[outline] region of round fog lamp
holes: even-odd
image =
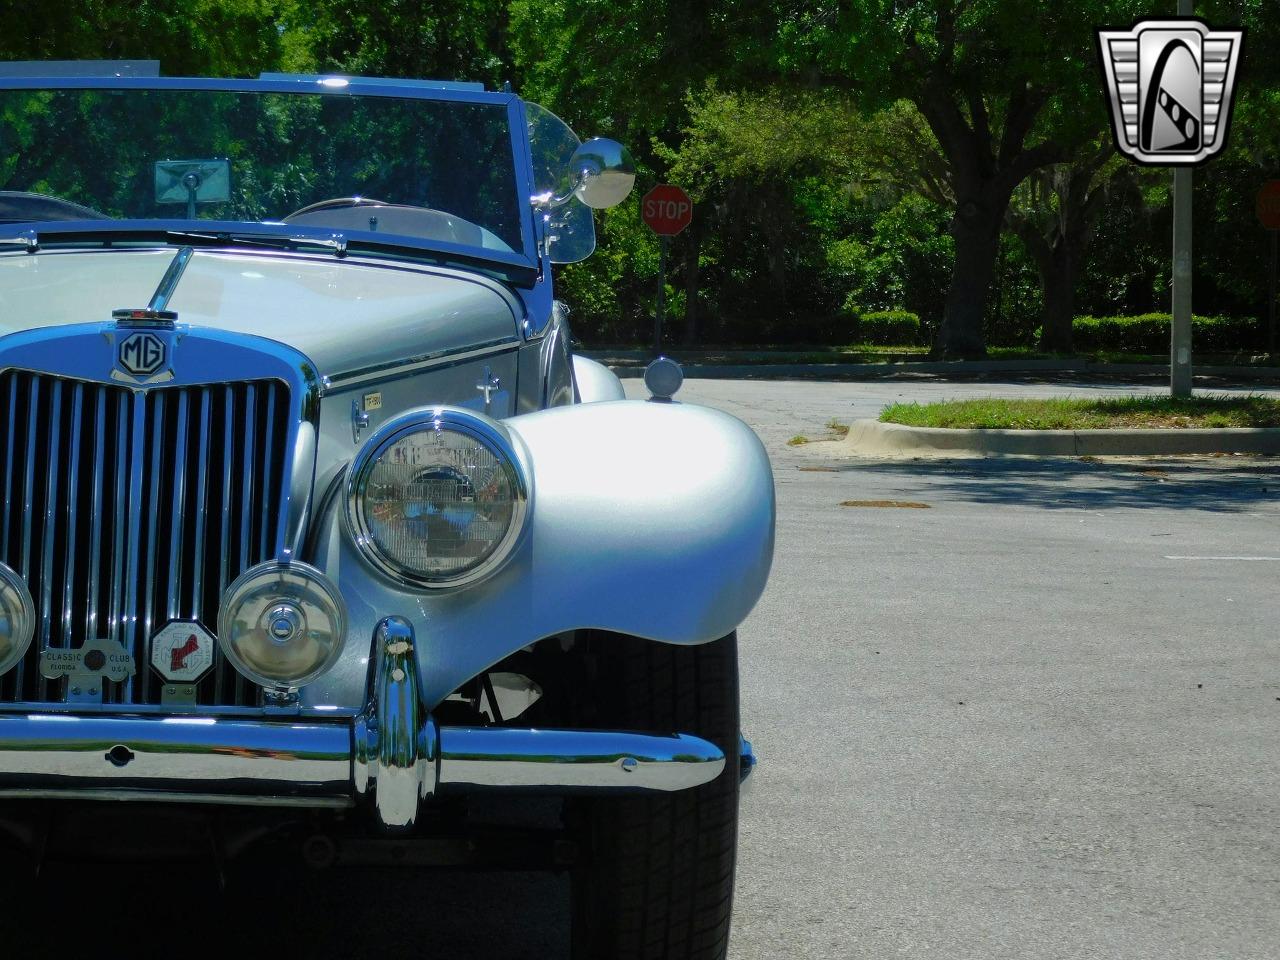
[[[219,642],[224,653],[238,671],[261,686],[272,689],[295,689],[310,683],[331,668],[340,656],[346,633],[346,613],[338,592],[316,568],[300,563],[283,564],[273,561],[249,569],[232,584],[225,595],[219,618]]]
[[[19,662],[25,654],[33,636],[35,623],[34,607],[28,589],[19,575],[0,562],[0,674],[5,673]]]
[[[661,356],[650,363],[644,371],[644,382],[652,395],[652,399],[658,401],[670,401],[681,388],[684,378],[683,370],[679,363],[665,356]]]

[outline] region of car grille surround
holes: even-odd
[[[289,383],[277,379],[140,388],[15,369],[0,369],[0,559],[27,581],[36,612],[36,636],[21,664],[0,677],[0,704],[63,703],[68,681],[43,679],[38,666],[43,648],[78,649],[86,640],[106,638],[120,642],[134,658],[137,673],[125,683],[105,685],[104,703],[121,707],[159,704],[165,680],[150,667],[150,639],[170,620],[195,620],[214,634],[222,592],[242,571],[281,552],[290,483],[289,443],[294,413]],[[218,652],[213,669],[197,684],[196,703],[204,706],[251,707],[259,705],[259,689],[239,676]]]

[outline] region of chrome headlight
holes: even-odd
[[[0,674],[5,673],[19,662],[25,653],[32,639],[35,623],[34,606],[27,586],[18,574],[0,562]]]
[[[318,570],[306,564],[269,561],[251,568],[233,582],[224,596],[219,617],[219,643],[225,656],[240,673],[267,689],[292,690],[308,684],[329,670],[340,656],[346,636],[346,611],[338,591]]]
[[[498,569],[509,556],[523,528],[528,502],[528,484],[508,436],[496,423],[462,409],[443,407],[411,412],[387,423],[369,439],[352,464],[347,491],[347,516],[352,536],[365,557],[380,571],[408,585],[430,588],[458,586],[476,581]]]

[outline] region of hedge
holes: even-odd
[[[1073,345],[1078,350],[1099,350],[1132,353],[1166,353],[1169,348],[1172,318],[1168,313],[1150,313],[1136,316],[1078,317],[1073,320]],[[1192,332],[1194,349],[1199,350],[1231,350],[1255,346],[1259,337],[1259,325],[1254,318],[1193,316]]]
[[[893,310],[862,314],[857,325],[857,342],[882,345],[899,345],[914,344],[918,341],[920,333],[920,321],[917,314],[904,310]]]
[[[876,311],[864,313],[850,298],[843,306],[840,317],[841,335],[838,339],[843,344],[863,343],[881,345],[914,345],[920,340],[920,319],[916,313],[905,310]]]

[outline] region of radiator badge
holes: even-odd
[[[40,659],[40,671],[43,677],[52,680],[68,677],[74,685],[98,685],[104,679],[119,683],[136,674],[133,658],[120,643],[109,639],[88,640],[80,649],[44,649]]]
[[[153,636],[151,643],[151,664],[156,671],[167,680],[174,683],[195,683],[213,666],[215,641],[212,635],[196,621],[176,620],[168,623]]]
[[[148,332],[136,332],[121,339],[118,350],[118,361],[120,368],[133,377],[141,379],[154,375],[165,366],[167,351],[164,341],[158,335]]]
[[[127,383],[149,385],[173,380],[173,353],[179,336],[176,324],[178,314],[168,311],[140,308],[113,310],[114,327],[107,330],[108,339],[113,345],[114,355],[111,379]]]

